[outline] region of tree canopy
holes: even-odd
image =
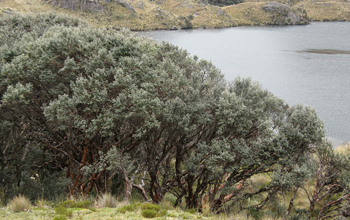
[[[169,193],[175,196],[177,206],[184,198],[187,208],[201,209],[204,203],[209,203],[213,210],[220,211],[224,207],[240,206],[242,210],[249,207],[245,199],[262,194],[262,200],[252,208],[260,208],[279,193],[301,187],[305,179],[313,175],[310,160],[323,141],[324,136],[323,123],[312,108],[300,105],[289,106],[252,80],[238,78],[232,82],[226,82],[218,69],[209,62],[201,60],[185,51],[167,43],[160,43],[134,34],[129,31],[118,31],[92,28],[77,20],[56,15],[39,14],[22,16],[14,15],[0,18],[0,33],[3,40],[0,49],[0,127],[1,187],[8,195],[26,191],[24,186],[36,185],[39,191],[47,196],[58,192],[50,191],[47,187],[60,184],[63,191],[69,189],[70,194],[108,191],[116,178],[124,182],[126,199],[130,196],[133,188],[139,190],[145,199],[158,203]],[[259,174],[269,175],[272,180],[266,185],[248,190],[250,178]]]

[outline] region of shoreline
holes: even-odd
[[[347,145],[345,144],[350,143],[344,140],[339,139],[331,137],[329,137],[327,136],[326,138],[332,145],[334,149],[340,146]]]

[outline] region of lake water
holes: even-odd
[[[334,22],[330,23],[312,23],[306,26],[262,27],[236,27],[227,29],[166,31],[141,32],[141,34],[155,39],[159,41],[166,41],[185,49],[191,54],[210,61],[219,68],[228,80],[232,80],[236,77],[250,77],[254,80],[259,81],[262,86],[291,105],[301,103],[314,107],[320,118],[324,121],[327,135],[335,145],[350,141],[350,22]]]

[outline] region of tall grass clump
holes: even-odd
[[[31,204],[30,200],[26,197],[22,195],[18,195],[20,196],[15,196],[9,203],[9,209],[14,212],[19,212],[29,210],[31,206]]]
[[[116,198],[110,193],[107,193],[100,195],[97,201],[97,206],[100,207],[108,207],[113,208],[117,206],[118,204],[118,202]]]
[[[50,206],[50,202],[44,199],[45,198],[39,198],[41,199],[37,199],[34,204],[36,204],[34,205],[38,208],[44,208]]]

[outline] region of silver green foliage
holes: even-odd
[[[26,173],[40,172],[50,174],[65,172],[70,181],[70,193],[90,193],[93,189],[98,193],[106,191],[112,177],[118,176],[127,183],[126,193],[131,192],[130,187],[137,186],[139,190],[147,191],[147,195],[156,203],[160,202],[166,193],[172,193],[177,199],[176,206],[185,198],[187,208],[200,209],[203,200],[207,198],[213,210],[220,210],[224,205],[231,206],[239,203],[243,209],[248,209],[245,199],[267,194],[252,210],[261,209],[269,200],[280,193],[300,187],[313,175],[314,169],[310,160],[323,141],[324,135],[323,124],[314,109],[300,105],[291,107],[251,80],[238,78],[232,82],[226,82],[218,69],[209,62],[190,56],[187,52],[167,43],[158,43],[125,30],[121,31],[91,28],[76,20],[64,19],[51,14],[49,15],[4,17],[0,19],[0,34],[9,39],[0,46],[0,95],[1,157],[5,160],[0,166],[3,176],[10,175],[9,164],[15,170],[16,165],[25,160],[29,162],[25,169]],[[257,174],[269,174],[272,180],[264,186],[251,191],[246,190],[250,179]],[[17,185],[21,186],[24,172],[17,169]],[[38,151],[38,160],[28,160],[27,155]],[[9,191],[13,188],[14,182],[9,182],[5,187]]]

